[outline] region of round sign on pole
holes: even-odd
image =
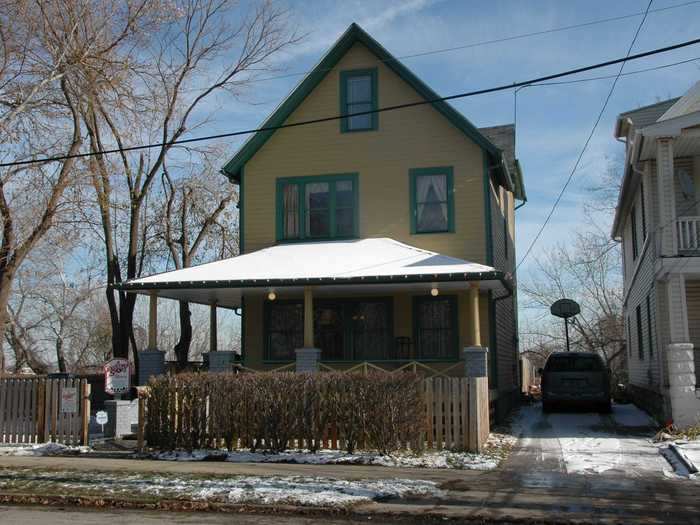
[[[552,315],[562,318],[567,319],[576,315],[580,314],[580,308],[579,304],[575,301],[568,299],[564,298],[557,301],[550,306],[550,311]]]
[[[108,421],[108,417],[107,412],[103,411],[98,411],[95,416],[97,424],[103,425],[107,423]]]

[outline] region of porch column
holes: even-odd
[[[218,337],[217,328],[218,330],[217,321],[217,307],[215,302],[210,307],[210,352],[216,352],[218,347]]]
[[[165,373],[165,353],[158,350],[158,322],[157,317],[158,297],[156,291],[151,291],[149,298],[148,344],[146,350],[139,353],[139,361],[138,376],[137,380],[139,385],[146,385],[150,377],[162,375]]]
[[[468,309],[468,318],[469,324],[467,342],[470,347],[481,347],[480,322],[479,299],[479,288],[477,284],[470,284],[468,291],[468,301],[467,305]]]
[[[149,317],[148,340],[148,350],[152,351],[158,349],[157,340],[157,304],[158,298],[156,292],[151,292],[149,299]]]
[[[465,364],[465,376],[475,378],[486,378],[488,375],[488,348],[481,346],[479,298],[479,285],[473,282],[469,287],[468,291],[467,306],[467,322],[468,320],[466,344],[468,345],[462,350],[462,358]]]
[[[657,189],[659,197],[659,225],[663,228],[660,232],[659,255],[664,256],[675,256],[677,252],[677,245],[674,172],[673,143],[672,137],[657,138],[657,157],[656,161],[657,177]]]
[[[306,287],[304,290],[304,348],[314,348],[313,318],[313,293],[311,287]]]
[[[304,288],[304,348],[296,349],[296,371],[300,373],[309,373],[318,372],[321,350],[314,348],[314,334],[313,332],[314,326],[313,292],[311,287]]]

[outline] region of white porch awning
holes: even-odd
[[[428,289],[436,282],[442,291],[463,288],[466,281],[480,281],[481,288],[511,289],[510,277],[492,267],[479,264],[421,249],[387,238],[366,239],[324,242],[306,242],[282,244],[243,255],[189,268],[162,273],[120,284],[117,288],[131,292],[146,294],[156,291],[159,297],[205,304],[216,304],[221,307],[238,308],[244,295],[264,293],[274,289],[280,297],[300,293],[305,286],[316,286],[315,295],[338,294],[350,291],[387,292],[393,289]]]

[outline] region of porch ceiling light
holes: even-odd
[[[276,298],[277,297],[275,292],[274,291],[270,291],[268,294],[268,300],[270,301],[274,301]]]
[[[430,292],[431,296],[435,297],[439,295],[439,291],[437,287],[437,285],[433,285]]]

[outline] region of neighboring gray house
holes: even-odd
[[[682,97],[664,101],[621,114],[616,122],[615,137],[626,145],[624,173],[612,231],[613,237],[623,243],[624,308],[630,390],[635,402],[664,422],[672,421],[679,427],[700,423],[700,81]]]

